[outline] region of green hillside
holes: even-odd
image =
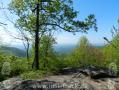
[[[26,55],[25,51],[14,47],[2,46],[0,46],[0,52],[8,55],[14,55],[20,57],[25,57]]]

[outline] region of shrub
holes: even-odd
[[[17,59],[11,62],[11,76],[16,76],[27,71],[28,69],[28,64],[26,60],[24,59]]]
[[[112,43],[107,44],[104,49],[103,52],[104,50],[105,61],[106,59],[106,64],[111,63],[115,63],[117,67],[118,73],[119,71],[119,33],[116,33],[113,37],[113,38],[111,42]]]
[[[38,79],[43,78],[46,72],[38,70],[36,71],[31,71],[25,72],[20,75],[21,78],[26,79]]]
[[[78,67],[90,65],[94,65],[99,66],[97,65],[105,66],[103,65],[104,59],[103,52],[99,49],[91,45],[86,37],[82,36],[84,37],[81,37],[80,41],[76,48],[74,49],[72,53],[68,55],[66,59],[67,65],[67,66],[74,67]]]

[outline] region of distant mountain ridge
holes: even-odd
[[[23,46],[18,46],[20,47],[16,46],[10,46],[12,47],[6,46],[0,46],[0,52],[5,54],[8,55],[14,55],[20,57],[26,57],[26,53]],[[77,45],[73,45],[69,44],[71,45],[54,45],[54,51],[58,53],[69,53],[74,50],[74,49],[76,46]],[[97,48],[102,48],[105,46],[103,45],[93,45]]]
[[[56,45],[55,47],[54,45],[54,50],[59,53],[69,53],[76,48],[76,45]],[[92,45],[95,47],[100,49],[104,47],[104,45]]]
[[[57,53],[66,53],[70,52],[74,49],[76,45],[56,45],[55,44],[54,49]]]
[[[4,46],[0,46],[0,52],[7,55],[14,55],[20,57],[25,57],[26,55],[25,51],[15,47]]]

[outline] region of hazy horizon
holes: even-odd
[[[78,44],[54,44],[53,46],[56,51],[58,51],[56,50],[60,48],[61,49],[65,49],[72,48],[70,49],[76,48],[74,47]],[[8,45],[10,46],[6,45],[6,46],[11,47],[15,47],[20,49],[25,50],[24,45],[22,44],[15,44],[13,45]],[[96,44],[92,44],[90,45],[97,46],[104,46],[105,44],[98,43]]]

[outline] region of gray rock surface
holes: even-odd
[[[119,79],[115,73],[110,73],[108,69],[101,68],[91,66],[93,67],[79,68],[74,69],[72,68],[65,68],[63,72],[64,72],[68,74],[60,75],[48,76],[44,78],[41,80],[23,80],[19,78],[11,78],[2,82],[0,82],[0,90],[119,90]]]
[[[82,73],[88,76],[89,76],[94,79],[105,78],[114,78],[118,77],[117,73],[110,69],[101,67],[89,66],[85,67],[79,68],[70,68],[72,67],[64,68],[64,69],[60,71],[60,73],[66,75],[76,73]]]
[[[77,74],[73,75],[64,75],[54,76],[50,76],[43,79],[45,80],[24,80],[17,78],[12,78],[4,81],[0,83],[0,90],[119,90],[119,78],[111,78],[97,79],[95,80],[81,74],[79,75],[80,74],[75,75]]]
[[[13,87],[21,84],[23,80],[19,78],[11,78],[2,82],[0,82],[0,90],[12,90]]]

